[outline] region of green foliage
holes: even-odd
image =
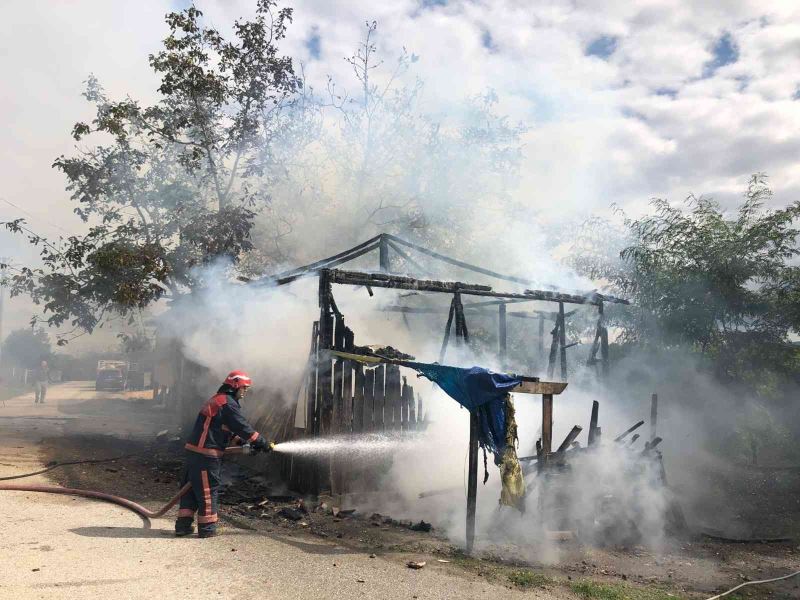
[[[736,214],[729,216],[710,198],[690,196],[683,207],[676,207],[664,200],[652,200],[653,212],[638,220],[626,219],[624,232],[602,222],[588,223],[576,246],[575,265],[588,276],[607,281],[616,292],[631,299],[635,307],[617,316],[616,324],[624,328],[623,341],[661,348],[690,348],[707,358],[721,381],[746,383],[762,395],[774,392],[778,383],[764,373],[796,373],[798,351],[787,342],[790,331],[800,331],[797,303],[800,298],[800,273],[792,260],[798,255],[796,219],[800,216],[800,201],[776,210],[764,208],[772,196],[764,175],[753,175]],[[609,256],[609,249],[616,247],[620,257]]]
[[[12,331],[3,342],[2,351],[3,363],[10,366],[31,369],[36,368],[42,360],[50,360],[52,356],[51,344],[47,332],[42,329],[25,328]]]
[[[120,340],[120,349],[122,353],[129,356],[131,355],[147,353],[152,351],[154,347],[154,343],[152,338],[143,332],[138,332],[133,334],[127,334],[121,333],[117,336]]]
[[[196,268],[218,259],[236,262],[253,247],[250,237],[256,213],[268,205],[269,199],[264,157],[277,125],[271,115],[299,86],[289,58],[278,54],[277,43],[284,37],[292,9],[276,10],[274,0],[258,0],[255,19],[234,22],[232,40],[225,39],[216,29],[204,26],[201,12],[193,6],[165,16],[170,32],[160,51],[150,56],[150,66],[161,79],[158,103],[144,107],[131,98],[116,101],[108,98],[99,82],[90,76],[83,96],[94,106],[95,116],[91,123],[77,123],[71,132],[76,141],[95,143],[72,156],[59,156],[52,165],[66,176],[77,216],[93,225],[87,234],[51,242],[30,230],[22,219],[3,223],[9,231],[27,236],[30,242],[40,248],[42,268],[22,270],[11,278],[12,294],[28,293],[43,309],[48,325],[72,324],[76,331],[90,332],[111,314],[127,316],[163,297],[175,298],[202,283],[197,280]]]
[[[528,570],[517,570],[509,573],[508,577],[509,581],[516,586],[523,589],[542,588],[553,584],[553,580],[549,577],[540,573],[536,573]]]

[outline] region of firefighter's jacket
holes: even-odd
[[[223,456],[225,447],[231,442],[253,442],[260,436],[247,421],[242,414],[239,402],[232,394],[218,393],[205,403],[197,418],[192,431],[185,445],[186,449],[209,457],[218,458]]]

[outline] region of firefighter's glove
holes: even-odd
[[[257,439],[251,444],[254,452],[267,452],[271,450],[269,443],[263,435],[259,435]]]

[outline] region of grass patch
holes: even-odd
[[[656,588],[637,587],[621,584],[596,583],[591,581],[579,581],[571,584],[572,591],[586,600],[675,600],[681,598],[675,594]]]
[[[542,574],[533,572],[528,570],[516,570],[508,574],[508,578],[511,583],[520,588],[528,589],[533,588],[542,588],[553,583],[552,579]]]

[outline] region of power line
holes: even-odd
[[[34,214],[11,202],[4,197],[0,197],[0,200],[22,212],[32,218],[38,220],[55,228],[60,230],[69,235],[75,235],[62,227],[40,216]]]

